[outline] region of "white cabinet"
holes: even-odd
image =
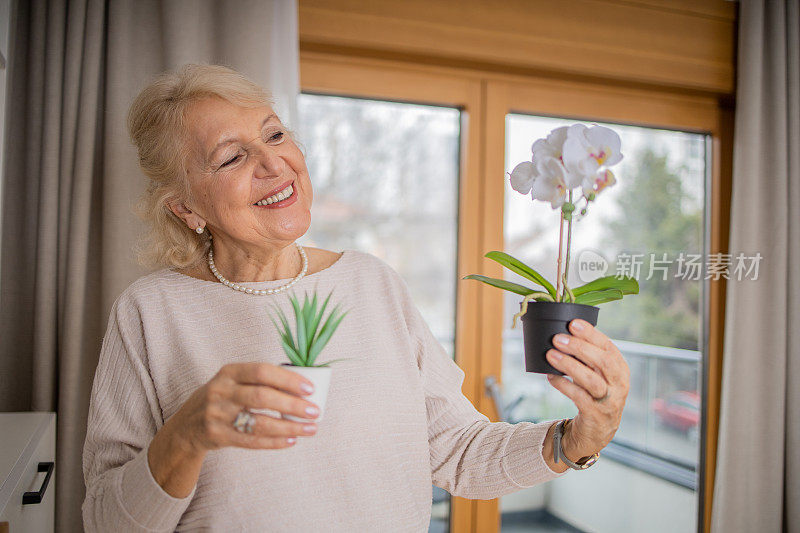
[[[40,533],[52,532],[54,528],[55,480],[55,447],[56,417],[55,413],[35,412],[24,413],[0,413],[0,532],[19,533],[23,532]]]

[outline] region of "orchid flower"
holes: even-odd
[[[603,189],[616,183],[616,177],[610,169],[603,169],[595,175],[593,181],[589,182],[584,180],[583,187],[584,194],[587,198],[592,193],[596,194],[603,190]]]
[[[563,149],[563,156],[564,166],[571,175],[578,177],[585,196],[589,197],[592,192],[596,193],[615,182],[613,174],[600,169],[611,166],[622,160],[621,147],[621,141],[619,137],[613,130],[600,126],[595,126],[588,128],[582,124],[576,124],[569,127]]]
[[[529,161],[524,161],[516,166],[510,174],[510,184],[514,190],[522,194],[528,194],[531,190],[534,181],[537,176],[535,165]]]
[[[598,193],[617,182],[615,176],[608,168],[622,160],[621,141],[618,135],[611,129],[601,126],[588,127],[582,123],[553,129],[545,138],[537,139],[531,146],[532,160],[519,163],[510,174],[510,182],[513,189],[522,194],[531,193],[532,199],[550,202],[553,209],[562,208],[563,217],[569,221],[575,208],[572,202],[572,190],[579,187],[586,202],[593,201]],[[578,212],[582,215],[586,213],[586,206]]]
[[[561,207],[565,203],[568,188],[567,179],[567,173],[564,167],[559,160],[552,157],[546,157],[538,162],[537,167],[538,175],[532,185],[532,199],[550,202],[553,209]]]
[[[550,157],[560,160],[562,159],[564,143],[567,137],[568,126],[554,129],[546,138],[536,140],[532,146],[532,159],[534,163]]]

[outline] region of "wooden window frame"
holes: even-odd
[[[426,64],[300,49],[301,89],[307,92],[457,107],[463,112],[460,157],[457,272],[459,281],[465,274],[476,273],[502,278],[502,267],[482,257],[487,250],[503,249],[503,222],[505,155],[505,117],[510,112],[568,117],[706,133],[712,138],[712,161],[707,236],[709,253],[728,252],[733,113],[727,102],[712,94],[680,92],[658,88],[500,73],[494,71]],[[480,283],[457,283],[455,358],[466,375],[462,391],[491,420],[497,420],[496,408],[482,385],[485,376],[502,376],[502,293]],[[725,287],[724,280],[709,282],[707,343],[703,376],[705,448],[701,449],[698,530],[709,531],[716,455],[721,374]],[[451,498],[451,532],[490,532],[499,530],[499,501]]]

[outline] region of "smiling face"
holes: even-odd
[[[305,234],[311,223],[310,211],[313,195],[305,158],[270,106],[251,108],[240,107],[217,97],[209,97],[193,103],[187,113],[189,155],[186,166],[190,198],[182,205],[170,205],[171,209],[193,229],[201,225],[209,229],[219,244],[234,244],[243,248],[271,246],[281,248]],[[272,197],[269,205],[262,201],[284,190],[288,197],[279,201]]]

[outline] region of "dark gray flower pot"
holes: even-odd
[[[576,318],[582,319],[596,326],[599,311],[598,307],[583,304],[552,302],[529,302],[526,313],[522,317],[525,358],[527,372],[562,375],[564,374],[550,365],[546,357],[546,352],[553,348],[553,337],[558,333],[571,334],[568,328],[569,322]]]

